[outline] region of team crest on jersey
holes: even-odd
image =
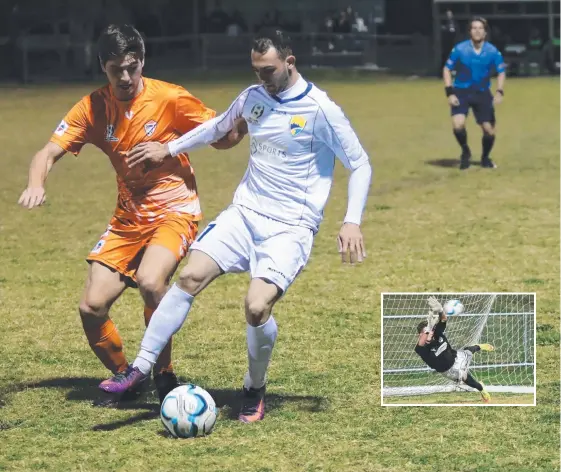
[[[60,136],[64,135],[64,134],[68,128],[68,124],[64,121],[66,120],[62,120],[56,129],[55,132],[56,135]]]
[[[181,238],[182,240],[179,249],[179,253],[180,257],[184,257],[187,251],[188,246],[188,242],[187,239],[184,234],[181,234]]]
[[[120,139],[115,136],[114,137],[115,130],[115,126],[111,124],[112,125],[107,125],[106,130],[105,137],[105,141],[108,142],[115,142],[120,141],[118,140]]]
[[[290,132],[292,136],[297,136],[304,128],[307,122],[305,118],[301,116],[295,116],[291,118],[290,123]]]
[[[98,242],[91,251],[91,254],[96,254],[100,253],[102,249],[106,242],[106,241],[102,239],[98,241]]]
[[[256,103],[251,109],[249,119],[247,120],[253,123],[256,123],[261,116],[263,115],[265,108],[263,104],[259,103]]]
[[[153,120],[151,120],[144,125],[144,129],[147,136],[149,137],[153,135],[155,131],[157,126],[157,122]]]

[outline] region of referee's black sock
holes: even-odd
[[[465,128],[461,128],[457,129],[455,128],[453,131],[456,139],[460,145],[462,149],[462,153],[469,154],[470,154],[470,150],[468,145],[467,142],[467,132]]]
[[[493,147],[495,140],[495,135],[492,135],[484,133],[482,139],[482,158],[485,159],[489,158],[489,156],[490,152]]]
[[[476,390],[481,391],[483,390],[483,386],[472,377],[471,374],[468,373],[466,378],[465,383],[469,386],[476,389]]]
[[[476,345],[472,345],[474,346],[469,346],[464,348],[464,349],[473,353],[474,353],[481,350],[480,346]]]

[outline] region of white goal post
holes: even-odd
[[[417,325],[427,317],[429,296],[434,295],[443,306],[447,300],[459,299],[466,309],[463,314],[448,317],[446,335],[452,347],[457,350],[479,343],[491,343],[496,349],[492,352],[479,351],[474,354],[470,367],[471,374],[485,385],[489,392],[535,393],[535,294],[527,293],[384,293],[382,297],[382,334],[383,338],[382,361],[382,392],[384,396],[415,395],[461,391],[473,391],[467,385],[454,382],[429,368],[414,351],[418,338]]]

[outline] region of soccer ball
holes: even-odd
[[[161,406],[160,414],[163,425],[172,436],[179,438],[189,438],[206,435],[210,434],[215,424],[217,418],[218,410],[212,397],[207,391],[200,387],[192,384],[178,386],[166,396]]]
[[[464,306],[459,300],[455,299],[454,300],[450,300],[446,302],[444,306],[444,310],[447,316],[457,315],[463,313],[464,311]]]

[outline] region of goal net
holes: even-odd
[[[427,299],[433,294],[443,306],[447,300],[459,299],[466,308],[463,314],[448,317],[446,335],[452,347],[456,350],[479,343],[491,343],[496,349],[492,352],[475,352],[469,370],[475,378],[483,382],[490,392],[534,393],[535,384],[534,334],[535,330],[535,294],[469,294],[455,293],[395,294],[383,294],[382,304],[383,328],[383,355],[382,360],[384,396],[403,395],[415,395],[459,391],[472,391],[470,387],[450,380],[428,367],[414,351],[418,337],[416,326],[426,318],[429,309]]]

